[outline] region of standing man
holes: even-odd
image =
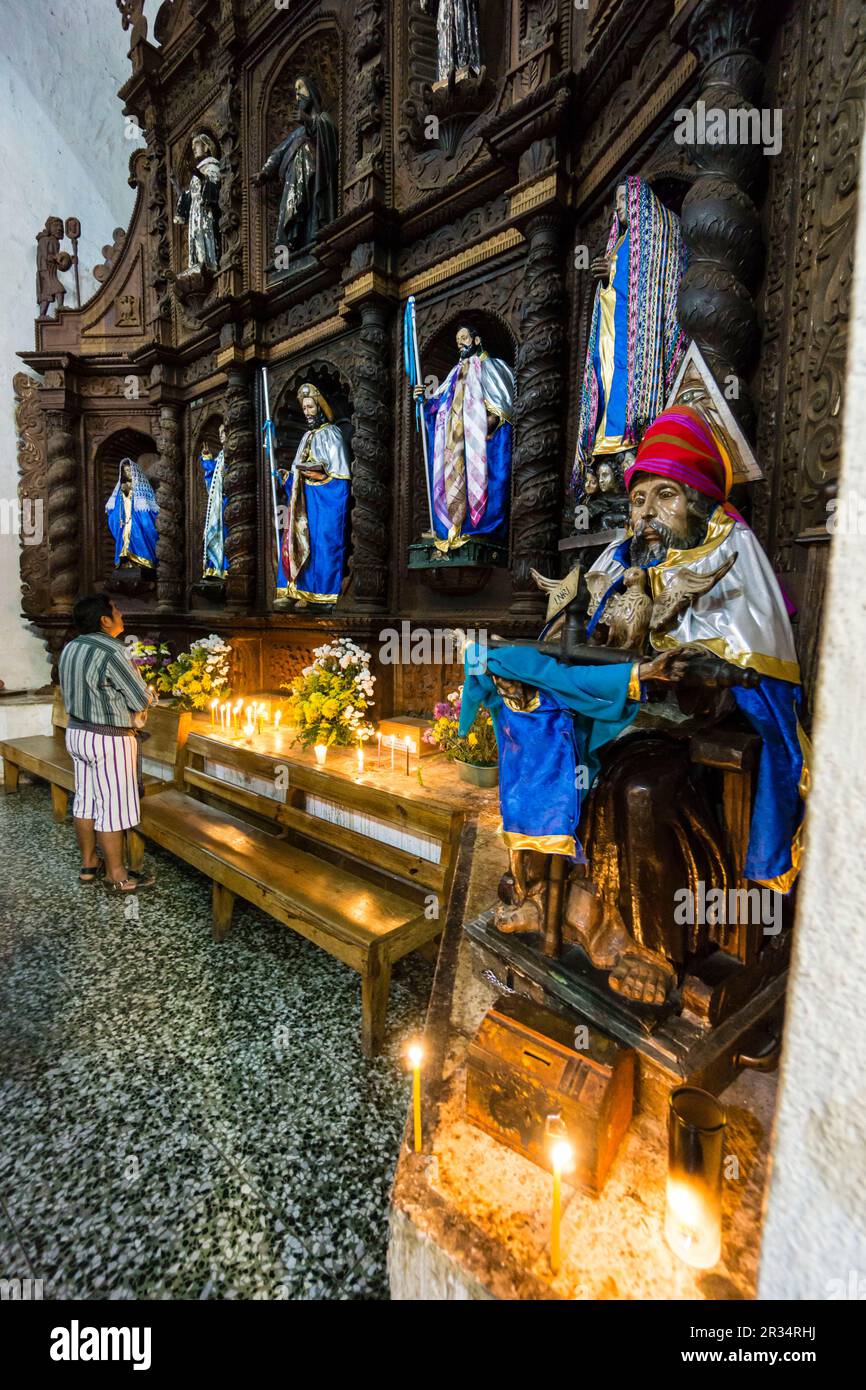
[[[80,883],[94,883],[98,876],[97,841],[102,852],[106,887],[112,894],[128,894],[153,885],[154,879],[126,868],[124,861],[124,832],[138,824],[140,818],[137,728],[154,697],[130,662],[119,639],[124,629],[123,617],[112,600],[102,593],[79,599],[72,613],[79,635],[65,646],[59,660],[60,685],[69,719],[65,744],[74,761],[74,795],[73,816],[81,857]]]

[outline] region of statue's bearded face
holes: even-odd
[[[628,225],[628,215],[627,188],[625,184],[621,184],[616,188],[615,203],[615,208],[618,221],[621,227],[624,228]]]
[[[301,404],[303,413],[309,426],[313,426],[316,422],[319,415],[319,407],[314,397],[310,396],[303,396]]]
[[[456,342],[461,360],[481,351],[481,342],[480,338],[472,333],[470,329],[462,327],[458,331],[456,337]]]
[[[194,158],[197,162],[202,160],[205,156],[207,152],[205,145],[199,138],[192,141],[192,150]]]
[[[702,541],[706,534],[708,518],[716,504],[691,488],[670,479],[640,474],[633,479],[629,495],[632,527],[634,534],[631,546],[631,562],[636,565],[645,565],[651,561],[662,561],[670,548],[681,550],[692,549]]]

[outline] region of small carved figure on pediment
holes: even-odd
[[[67,252],[61,250],[60,243],[64,235],[64,225],[61,217],[47,217],[45,226],[37,235],[37,300],[40,318],[47,318],[50,304],[55,303],[58,313],[63,306],[65,295],[65,287],[59,277],[59,273],[69,270],[74,263],[74,258]]]

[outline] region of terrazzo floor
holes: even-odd
[[[406,1038],[422,1026],[433,968],[417,955],[395,966],[385,1051],[369,1062],[360,1050],[360,980],[355,973],[239,901],[231,937],[217,946],[209,931],[209,884],[200,875],[155,849],[149,861],[158,873],[158,888],[136,900],[113,901],[100,888],[79,887],[73,825],[52,822],[47,787],[23,785],[19,794],[0,799],[0,1278],[42,1279],[44,1299],[386,1299],[387,1198],[404,1126],[410,1084],[402,1060]]]

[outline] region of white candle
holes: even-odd
[[[316,761],[319,766],[324,766],[326,761],[327,751],[327,745],[315,745],[314,750]]]

